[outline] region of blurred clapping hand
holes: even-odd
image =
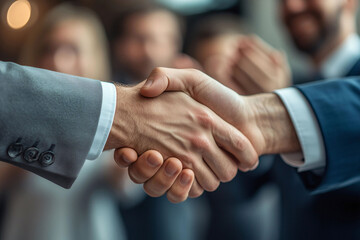
[[[233,55],[229,59],[224,59],[221,61],[227,63],[227,67],[224,67],[220,60],[217,64],[213,64],[213,70],[218,74],[212,74],[215,78],[226,86],[232,89],[242,95],[248,95],[274,91],[274,90],[287,87],[291,85],[291,74],[285,54],[273,48],[256,36],[244,36],[239,39]]]

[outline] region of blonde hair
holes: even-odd
[[[81,22],[85,24],[89,27],[95,45],[93,49],[94,53],[93,56],[98,61],[97,70],[92,77],[93,78],[105,81],[110,81],[111,72],[110,67],[109,48],[108,43],[104,29],[100,21],[94,12],[84,7],[79,7],[66,3],[67,4],[62,4],[56,7],[47,15],[38,28],[30,38],[24,48],[20,59],[20,63],[25,65],[34,66],[38,63],[41,56],[45,37],[58,25],[65,21],[72,20]]]

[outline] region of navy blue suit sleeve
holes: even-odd
[[[304,95],[309,102],[316,116],[320,126],[324,141],[326,153],[326,167],[325,172],[322,176],[318,176],[310,172],[301,173],[300,175],[306,187],[315,193],[324,192],[332,190],[349,185],[360,180],[360,78],[347,78],[349,79],[331,80],[296,86]]]

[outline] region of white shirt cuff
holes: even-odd
[[[300,91],[295,88],[288,88],[277,90],[274,92],[280,97],[288,111],[293,123],[303,152],[293,153],[281,154],[284,161],[291,166],[297,167],[299,172],[307,171],[325,167],[326,165],[326,153],[321,131],[315,115],[309,103]]]
[[[99,157],[103,150],[110,132],[112,126],[115,113],[116,103],[116,90],[115,85],[111,83],[101,82],[102,88],[102,102],[101,111],[96,132],[94,138],[93,142],[87,157],[88,160],[94,160]]]

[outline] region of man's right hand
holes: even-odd
[[[196,178],[192,189],[191,196],[199,196],[204,189],[208,191],[215,191],[221,182],[227,182],[234,178],[239,168],[245,171],[254,168],[257,163],[257,155],[249,140],[238,130],[218,116],[208,108],[195,101],[184,93],[166,93],[157,98],[148,99],[141,96],[139,91],[142,84],[134,87],[128,88],[117,86],[117,103],[114,121],[105,149],[128,147],[133,148],[139,155],[150,149],[159,151],[165,159],[172,157],[178,158],[184,167],[194,171]]]

